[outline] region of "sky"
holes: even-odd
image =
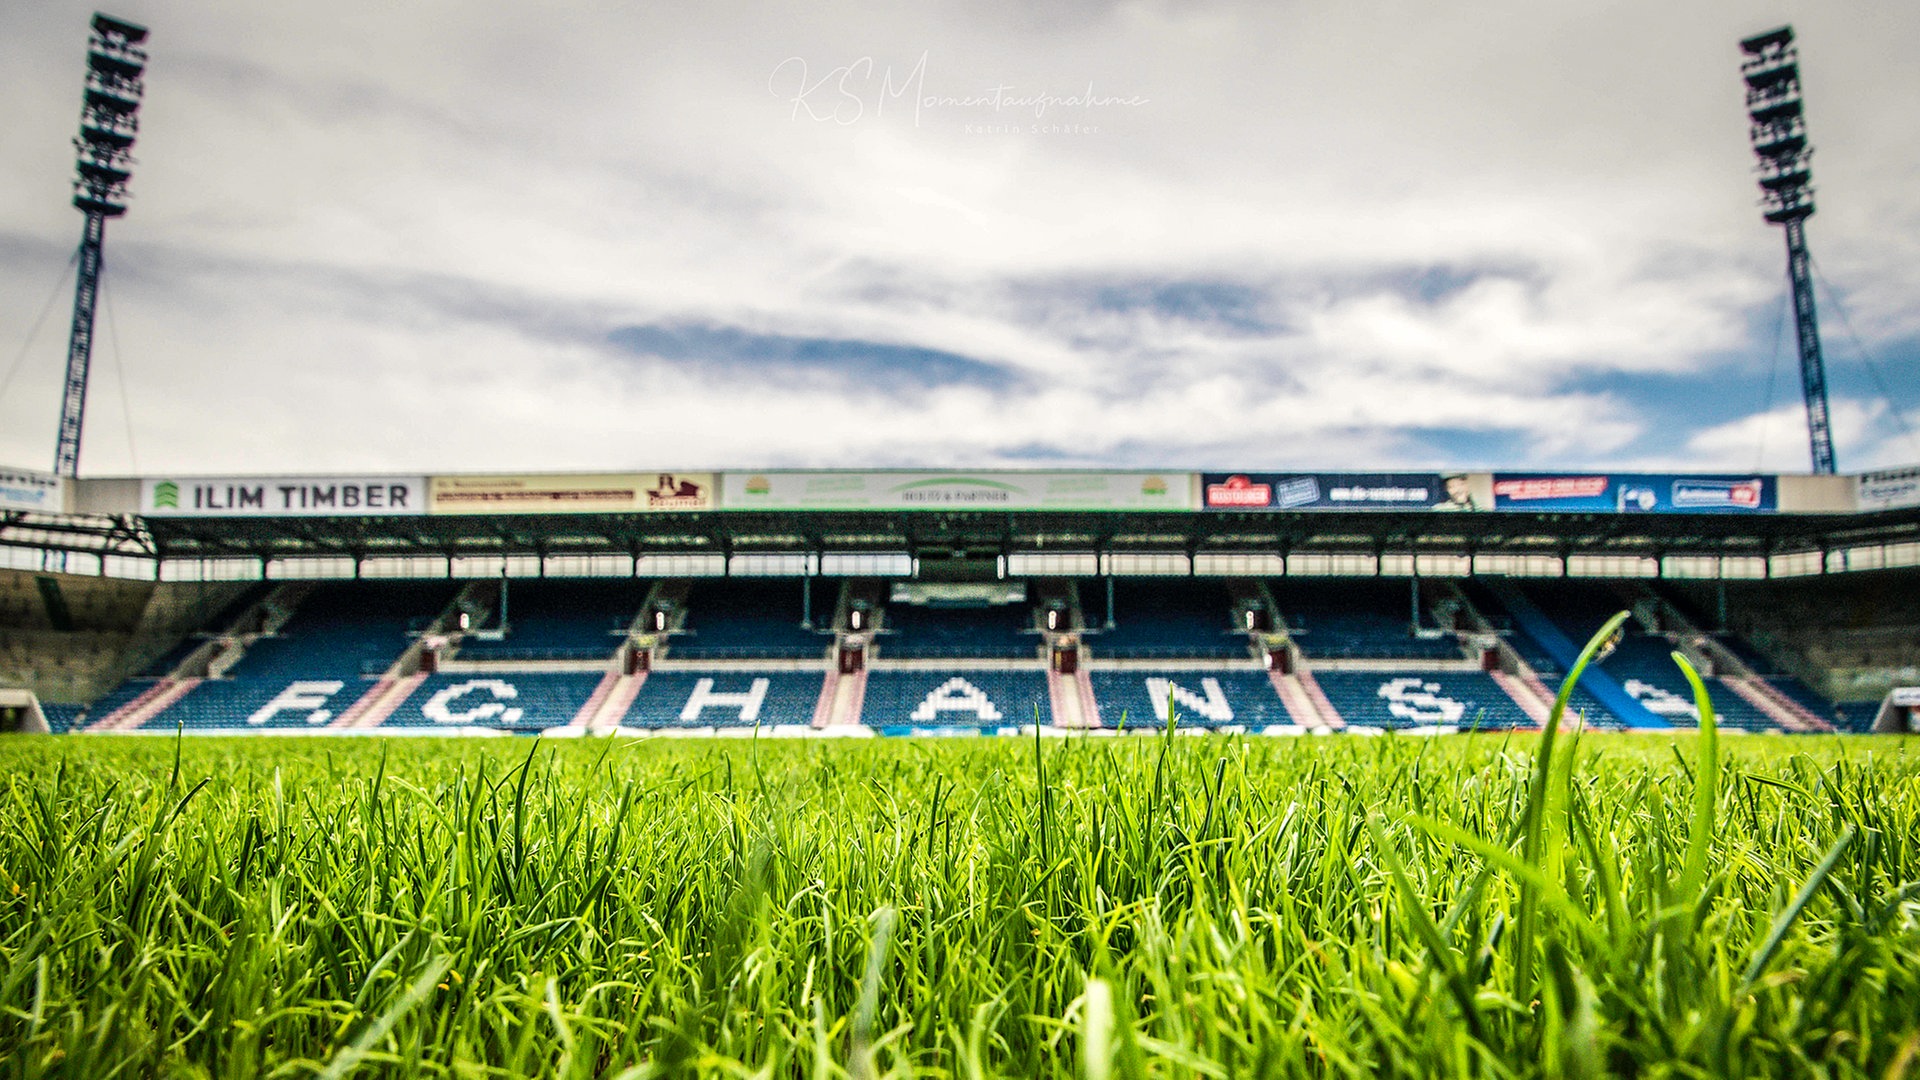
[[[1645,469],[1807,472],[1809,461],[1780,230],[1760,220],[1738,70],[1740,38],[1791,21],[1799,37],[1819,210],[1810,223],[1841,471],[1920,463],[1920,6],[1875,2],[1380,2],[585,3],[118,1],[111,13],[152,28],[132,211],[110,225],[81,474],[928,467],[1231,469]],[[0,10],[0,465],[47,469],[53,454],[81,215],[67,203],[91,5],[47,0]]]

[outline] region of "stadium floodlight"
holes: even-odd
[[[125,214],[146,62],[143,46],[149,32],[143,27],[96,12],[92,20],[84,101],[79,134],[73,142],[77,153],[73,203],[86,217],[80,248],[64,395],[55,462],[55,474],[71,478],[77,474],[97,299],[102,268],[105,220]]]
[[[1815,474],[1833,474],[1836,470],[1828,410],[1828,400],[1805,232],[1805,219],[1814,212],[1808,144],[1793,29],[1787,25],[1740,41],[1746,57],[1742,64],[1753,149],[1757,157],[1763,216],[1768,222],[1784,226],[1813,467]]]

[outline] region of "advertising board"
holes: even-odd
[[[1208,473],[1201,476],[1202,505],[1209,510],[1267,511],[1402,511],[1421,510],[1466,511],[1485,509],[1491,505],[1491,478],[1488,474],[1392,473]]]
[[[712,473],[654,472],[650,473],[560,474],[526,474],[475,476],[433,476],[430,481],[430,510],[436,514],[554,514],[698,511],[715,508],[715,479]]]
[[[1122,510],[1187,510],[1195,507],[1191,473],[1011,472],[794,472],[726,473],[722,481],[723,509],[876,509],[903,510],[1003,509]]]
[[[55,475],[17,469],[0,468],[0,509],[58,513],[64,510],[64,483]]]
[[[155,517],[333,517],[414,516],[426,512],[426,479],[418,476],[332,476],[324,477],[194,477],[141,480],[140,514]]]
[[[1920,506],[1920,466],[1866,473],[1857,477],[1857,508],[1861,510],[1882,510]]]
[[[1566,512],[1679,513],[1700,514],[1773,512],[1776,508],[1776,482],[1773,476],[1711,474],[1501,474],[1492,477],[1495,509],[1540,512]]]

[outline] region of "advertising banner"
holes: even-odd
[[[64,508],[64,485],[60,478],[53,475],[24,470],[0,468],[0,509],[61,513]]]
[[[175,479],[142,479],[139,513],[155,517],[321,517],[414,516],[426,512],[426,478],[378,476],[370,477],[191,477]]]
[[[543,474],[475,476],[432,476],[430,510],[436,514],[532,514],[619,513],[710,510],[715,506],[714,474],[708,473]]]
[[[1920,506],[1920,466],[1861,474],[1857,479],[1857,508],[1864,511],[1891,509]]]
[[[841,509],[950,510],[954,509],[1187,510],[1194,508],[1191,473],[860,472],[819,472],[726,473],[722,483],[722,506],[726,509]]]
[[[1203,507],[1214,510],[1269,511],[1343,511],[1422,510],[1467,511],[1486,509],[1491,505],[1491,477],[1487,474],[1385,473],[1207,473],[1201,479]]]
[[[1498,509],[1543,512],[1764,513],[1776,510],[1776,479],[1772,476],[1653,474],[1496,474],[1493,479],[1494,506]]]

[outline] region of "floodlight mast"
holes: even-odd
[[[57,476],[77,476],[97,300],[102,269],[105,220],[125,213],[146,61],[146,28],[96,12],[92,20],[85,94],[79,134],[73,142],[77,153],[73,203],[86,217],[78,254],[78,271],[55,467]]]
[[[1836,472],[1825,377],[1804,221],[1814,213],[1810,166],[1811,149],[1807,139],[1793,29],[1788,25],[1740,41],[1746,57],[1742,64],[1753,149],[1757,158],[1764,219],[1784,227],[1813,470],[1817,475]]]

